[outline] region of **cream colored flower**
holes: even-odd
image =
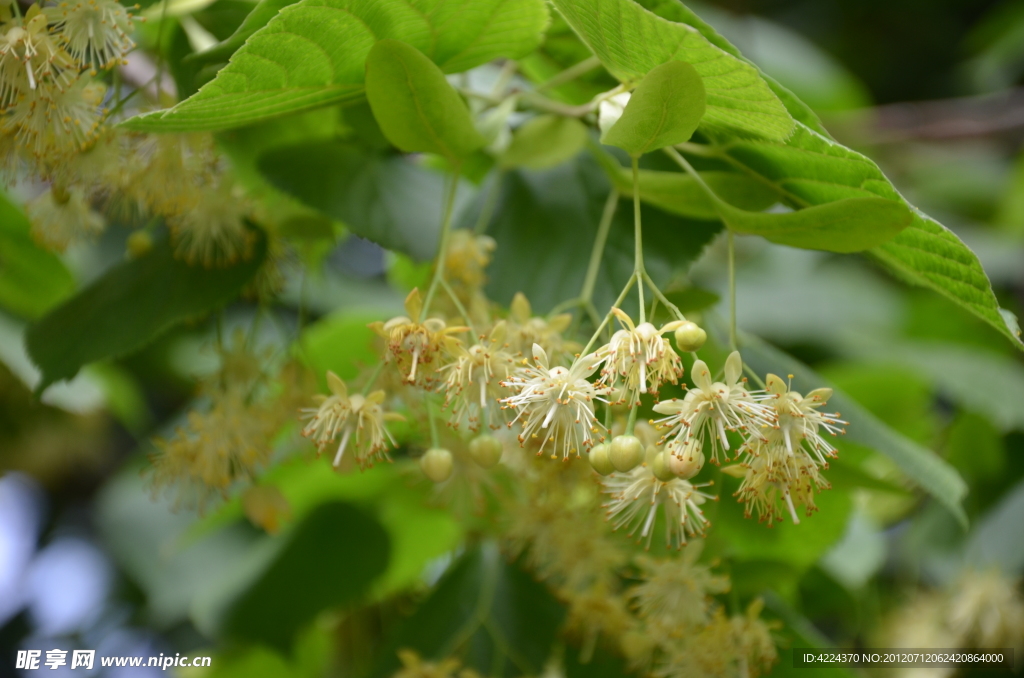
[[[540,345],[550,357],[552,361],[557,361],[570,347],[561,335],[569,326],[572,320],[571,314],[561,314],[547,319],[533,316],[530,303],[522,293],[517,293],[511,303],[508,321],[508,351],[514,355],[531,356],[535,344]]]
[[[961,647],[981,648],[1020,647],[1024,642],[1024,596],[1020,594],[1019,582],[1004,575],[996,567],[983,572],[968,570],[958,580],[949,599],[947,615],[949,629],[959,641]]]
[[[0,46],[0,109],[6,108],[16,100],[18,94],[36,90],[44,79],[51,78],[58,87],[65,86],[75,72],[73,59],[61,47],[49,29],[48,18],[38,4],[31,4],[22,19],[17,17],[1,25]]]
[[[772,408],[762,402],[766,396],[760,392],[747,390],[742,374],[742,362],[739,352],[733,352],[725,363],[725,382],[713,382],[707,364],[700,360],[695,361],[691,375],[696,387],[688,391],[684,399],[674,399],[655,404],[654,411],[668,416],[656,421],[660,429],[668,429],[665,438],[670,439],[668,447],[674,451],[684,450],[695,439],[699,440],[704,453],[710,450],[711,461],[718,464],[721,451],[731,449],[726,431],[739,431],[750,436],[763,437],[762,430],[775,425],[775,415]]]
[[[167,223],[170,228],[176,255],[191,265],[200,265],[206,268],[223,268],[250,257],[255,239],[254,233],[244,222],[247,211],[245,196],[239,188],[224,179],[218,187],[201,189],[197,193],[197,203],[191,208],[168,218]]]
[[[386,397],[383,390],[374,391],[367,396],[359,394],[349,395],[346,384],[332,372],[327,372],[327,379],[331,396],[316,396],[320,406],[301,410],[309,423],[302,429],[302,435],[313,440],[321,454],[340,434],[341,440],[332,464],[337,469],[347,448],[351,445],[356,461],[361,468],[372,467],[374,462],[382,459],[391,460],[386,451],[397,444],[386,427],[386,422],[404,419],[401,415],[384,411],[381,405]]]
[[[638,543],[646,538],[646,547],[650,548],[655,520],[660,508],[664,513],[665,536],[667,547],[681,549],[687,542],[687,536],[703,535],[708,523],[700,507],[705,501],[715,497],[700,490],[705,485],[694,485],[680,478],[662,481],[655,476],[652,464],[644,463],[625,473],[615,473],[601,479],[605,491],[612,499],[604,505],[615,530],[627,526],[630,537],[639,531]]]
[[[232,484],[238,481],[251,479],[268,460],[272,451],[268,441],[278,420],[263,408],[251,405],[237,392],[225,392],[217,396],[207,412],[189,411],[187,427],[178,427],[173,438],[153,440],[157,452],[151,456],[154,494],[167,486],[176,489],[175,506],[196,505],[201,511],[214,496],[226,496]]]
[[[455,354],[460,340],[453,335],[469,331],[467,327],[447,327],[444,321],[438,318],[430,318],[420,321],[423,308],[418,289],[414,289],[406,298],[405,305],[408,316],[392,318],[385,323],[376,322],[369,326],[386,340],[387,360],[393,362],[402,374],[406,383],[431,388],[437,379],[438,362],[445,355]]]
[[[832,388],[822,388],[811,391],[806,397],[795,391],[790,390],[788,384],[776,375],[770,374],[766,378],[767,392],[771,397],[767,402],[775,409],[776,421],[773,431],[767,436],[770,442],[780,439],[791,456],[798,453],[798,448],[803,444],[819,464],[827,468],[826,457],[836,458],[836,449],[827,439],[822,436],[822,432],[835,436],[846,432],[841,426],[849,423],[838,418],[839,413],[829,414],[820,412],[819,408],[823,407],[832,394]]]
[[[553,460],[559,456],[566,460],[572,455],[580,457],[582,451],[591,447],[603,428],[594,415],[594,400],[604,401],[608,390],[604,385],[589,383],[588,378],[598,369],[599,359],[594,353],[577,359],[569,369],[561,366],[550,367],[547,354],[538,343],[533,348],[534,365],[526,364],[503,384],[515,394],[501,400],[517,414],[509,426],[519,423],[522,430],[519,439],[521,446],[531,439],[538,447],[538,455],[548,452]]]
[[[639,404],[639,396],[649,392],[656,395],[663,383],[676,383],[683,372],[681,361],[669,342],[662,335],[675,330],[681,323],[677,322],[669,323],[659,330],[650,323],[645,322],[636,327],[626,313],[615,307],[612,310],[624,328],[614,333],[609,343],[598,352],[606,363],[601,373],[609,384],[623,389],[623,399],[630,404]]]
[[[120,62],[135,45],[127,35],[132,29],[132,14],[115,0],[78,0],[71,2],[62,2],[48,12],[54,21],[53,29],[59,32],[67,53],[80,65],[94,70],[110,68]]]
[[[744,468],[743,481],[736,495],[746,505],[745,513],[748,518],[755,511],[759,520],[770,525],[781,520],[784,506],[795,524],[800,523],[795,507],[804,506],[808,516],[817,510],[813,497],[817,492],[831,487],[821,474],[819,467],[811,457],[805,453],[790,454],[783,445],[753,439],[743,450],[750,455],[740,467],[730,467],[736,475]]]
[[[728,577],[714,574],[709,566],[697,564],[703,548],[703,542],[698,540],[688,545],[680,558],[666,559],[636,558],[641,574],[641,583],[628,590],[630,597],[635,603],[639,615],[650,623],[672,628],[689,628],[708,624],[712,610],[712,596],[727,592],[731,586]]]
[[[27,206],[26,211],[31,224],[31,234],[36,241],[50,250],[63,251],[71,244],[92,239],[104,230],[106,224],[101,216],[93,210],[79,188],[61,189],[55,185],[31,201]]]
[[[507,331],[506,323],[502,321],[496,324],[484,341],[467,348],[460,343],[455,345],[455,360],[442,368],[440,372],[447,373],[445,384],[445,406],[452,409],[451,424],[457,429],[465,420],[470,430],[477,431],[482,424],[493,429],[506,422],[505,411],[497,401],[508,395],[508,390],[500,384],[511,376],[515,362],[513,356],[504,349]]]

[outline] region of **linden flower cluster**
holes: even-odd
[[[138,18],[115,0],[62,0],[31,5],[22,15],[16,2],[0,5],[0,175],[4,182],[13,182],[25,173],[47,181],[51,186],[26,206],[35,240],[48,249],[62,251],[73,243],[93,238],[105,229],[106,221],[95,208],[101,207],[119,221],[149,221],[156,217],[166,220],[178,256],[191,264],[212,267],[226,266],[251,255],[253,235],[245,222],[252,208],[213,149],[212,136],[141,135],[106,126],[106,88],[97,74],[125,62],[125,55],[135,47],[130,35]],[[148,234],[144,230],[132,243],[132,253],[138,255],[147,248]]]
[[[104,115],[99,106],[103,96],[103,86],[89,78],[99,69],[109,68],[123,60],[124,56],[134,45],[128,36],[133,20],[132,14],[114,0],[87,0],[53,6],[32,5],[22,16],[16,3],[5,4],[0,10],[0,132],[15,139],[15,148],[10,149],[4,164],[8,167],[17,162],[16,156],[52,165],[85,147],[94,139]]]
[[[321,451],[340,439],[334,462],[337,468],[346,448],[355,440],[356,460],[362,468],[387,457],[387,450],[396,444],[386,425],[398,416],[383,409],[390,396],[395,404],[422,411],[425,404],[433,444],[419,460],[425,475],[440,484],[452,477],[456,456],[441,444],[433,425],[438,413],[432,405],[434,394],[444,394],[442,410],[448,411],[448,425],[455,431],[466,429],[475,435],[465,455],[487,470],[500,462],[503,443],[488,432],[516,424],[523,426],[521,441],[538,440],[542,453],[571,455],[589,447],[597,427],[592,401],[608,390],[585,379],[597,369],[596,358],[590,369],[549,366],[549,355],[561,359],[568,344],[560,335],[570,317],[535,318],[525,297],[517,294],[508,317],[495,319],[489,305],[484,314],[467,312],[451,281],[469,298],[485,299],[481,290],[485,280],[482,271],[495,247],[490,238],[459,231],[451,238],[440,287],[432,285],[425,298],[416,288],[405,299],[406,315],[369,325],[383,341],[382,367],[399,381],[393,388],[381,388],[366,396],[350,396],[345,385],[335,375],[327,375],[332,395],[319,397],[316,408],[305,408],[303,435],[313,440]],[[571,381],[568,391],[539,382],[552,377]],[[434,291],[444,288],[449,304],[434,303]],[[431,313],[431,304],[441,309],[455,309],[456,314]],[[534,365],[524,358],[524,347],[534,358]],[[545,415],[536,416],[543,402]],[[463,478],[476,475],[456,474]]]
[[[267,354],[252,350],[242,330],[233,334],[231,348],[220,349],[220,369],[201,384],[200,393],[208,405],[188,412],[185,425],[177,427],[172,437],[155,439],[149,472],[154,495],[166,490],[173,495],[175,507],[194,507],[202,511],[212,500],[225,497],[236,484],[250,482],[269,462],[273,452],[273,439],[290,417],[289,412],[301,393],[307,389],[304,372],[291,365],[284,366],[278,375],[281,388],[271,391],[266,370]]]
[[[765,402],[772,407],[774,422],[763,437],[750,437],[742,450],[746,457],[740,466],[726,471],[744,479],[737,494],[746,505],[746,516],[756,511],[759,519],[771,525],[781,519],[784,506],[795,523],[799,523],[796,506],[804,506],[808,516],[815,511],[814,495],[818,490],[830,488],[820,472],[828,468],[827,459],[837,457],[836,448],[822,434],[834,437],[844,432],[841,426],[846,424],[837,413],[824,413],[820,411],[832,394],[832,389],[817,389],[804,396],[790,389],[788,384],[776,375],[769,374],[766,380],[768,398]]]

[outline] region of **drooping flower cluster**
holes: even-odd
[[[0,132],[18,142],[3,165],[10,167],[20,159],[42,168],[53,168],[94,141],[105,113],[100,107],[104,87],[89,76],[121,62],[134,45],[129,37],[134,19],[131,13],[115,0],[80,0],[53,6],[31,5],[23,15],[14,12],[14,3],[5,4],[0,10]]]
[[[253,351],[240,330],[234,333],[230,347],[220,349],[220,369],[201,383],[200,395],[209,404],[188,411],[184,425],[177,427],[172,437],[155,439],[149,474],[154,494],[167,490],[174,496],[175,506],[203,509],[214,499],[225,497],[235,485],[249,482],[267,465],[273,453],[273,438],[290,419],[293,405],[307,389],[306,371],[291,363],[284,365],[277,374],[280,386],[274,390],[268,387],[267,355]]]

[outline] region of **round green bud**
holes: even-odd
[[[148,232],[139,230],[134,232],[127,238],[126,245],[128,256],[133,259],[141,257],[150,251],[153,246],[153,241],[152,237]]]
[[[667,451],[663,450],[659,450],[654,456],[652,461],[649,462],[653,475],[659,480],[663,482],[667,482],[676,478],[670,467],[669,456]]]
[[[615,469],[610,458],[610,452],[611,446],[607,443],[602,443],[594,446],[591,450],[588,457],[591,465],[597,473],[603,476],[610,475]]]
[[[482,434],[473,439],[469,444],[469,450],[472,457],[480,466],[486,469],[492,468],[498,464],[503,454],[503,446],[500,440],[489,434]]]
[[[612,465],[617,471],[624,472],[630,471],[642,461],[645,450],[643,444],[635,435],[621,435],[614,437],[610,445],[609,457]]]
[[[684,321],[682,325],[676,329],[674,336],[678,347],[681,351],[690,352],[698,350],[703,346],[707,338],[706,331],[691,321]]]
[[[435,483],[439,483],[446,480],[451,476],[453,468],[453,456],[449,450],[441,448],[431,448],[421,457],[419,462],[422,470],[427,477]]]

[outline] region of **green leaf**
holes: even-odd
[[[618,121],[602,134],[601,143],[616,146],[637,157],[651,151],[689,141],[705,112],[706,106],[706,95],[704,85],[700,75],[692,65],[681,61],[670,61],[654,68],[646,74],[632,94]]]
[[[500,254],[487,269],[489,298],[507,305],[516,292],[522,292],[531,300],[535,312],[545,313],[561,302],[576,297],[580,293],[603,209],[610,187],[604,174],[590,157],[581,154],[573,161],[542,172],[513,171],[505,172],[499,185],[492,182],[483,191],[499,191],[486,233],[495,239]],[[666,285],[673,275],[695,260],[721,228],[720,223],[685,219],[645,205],[643,210],[645,266],[658,285]],[[619,208],[614,217],[595,285],[593,301],[599,309],[610,306],[633,270],[634,244],[632,209]],[[464,227],[472,227],[487,196],[482,196],[473,206],[464,211],[461,222]]]
[[[171,132],[225,129],[253,123],[268,118],[363,98],[365,63],[373,43],[383,39],[398,39],[420,50],[446,73],[461,72],[497,58],[519,58],[538,46],[549,16],[543,0],[339,0],[304,0],[280,10],[264,27],[253,33],[214,79],[193,96],[170,109],[137,116],[123,123],[128,128],[144,131]],[[263,8],[253,24],[272,14],[273,6]]]
[[[1012,315],[1000,307],[989,280],[976,255],[953,233],[941,224],[916,209],[912,225],[892,240],[871,251],[871,255],[891,269],[896,275],[907,282],[929,288],[957,303],[988,323],[1009,339],[1016,348],[1024,350],[1020,329]]]
[[[701,149],[700,154],[724,160],[774,187],[789,205],[797,208],[821,205],[847,198],[878,197],[906,204],[879,168],[870,159],[835,142],[801,123],[797,123],[797,129],[785,143],[747,139],[723,139]],[[1023,351],[1024,346],[1000,308],[984,270],[974,253],[951,231],[918,210],[912,208],[911,223],[890,240],[870,250],[869,255],[887,265],[899,277],[909,282],[930,288],[970,311],[993,326]]]
[[[838,411],[848,422],[846,438],[853,442],[870,448],[890,458],[909,479],[931,495],[951,512],[965,527],[968,520],[961,504],[969,488],[954,468],[937,455],[893,430],[841,391],[835,390],[828,404],[830,410]],[[807,366],[759,339],[745,335],[741,344],[744,361],[759,374],[773,373],[783,375],[793,374],[793,389],[805,393],[815,388],[830,387],[828,383]]]
[[[322,610],[351,603],[368,593],[370,583],[387,568],[390,549],[387,534],[377,521],[362,511],[346,503],[335,502],[320,505],[287,535],[283,536],[279,552],[260,575],[234,603],[226,614],[223,630],[229,636],[265,643],[283,649],[289,649],[296,632]]]
[[[714,45],[697,30],[687,25],[666,20],[645,9],[632,0],[553,0],[554,5],[610,72],[622,82],[633,83],[661,64],[674,60],[689,62],[702,77],[707,96],[707,108],[701,125],[702,129],[726,131],[775,139],[785,139],[793,130],[794,121],[782,103],[755,67]]]
[[[41,368],[43,376],[36,390],[40,393],[57,380],[73,378],[82,366],[101,359],[126,355],[142,347],[177,323],[200,316],[225,304],[236,296],[262,264],[266,249],[266,238],[259,232],[253,256],[248,260],[228,268],[208,269],[192,267],[175,258],[172,245],[166,240],[158,242],[146,256],[114,266],[90,285],[30,326],[26,333],[26,346],[33,361]]]
[[[564,609],[544,586],[514,564],[509,564],[493,542],[469,551],[449,569],[430,596],[399,629],[373,673],[380,677],[391,675],[399,665],[395,652],[403,648],[415,649],[422,657],[437,660],[453,656],[459,657],[464,665],[492,678],[539,674],[548,659],[564,615]]]
[[[759,67],[741,54],[739,50],[711,26],[678,0],[638,0],[639,4],[659,16],[670,21],[689,25],[697,30],[713,45],[756,69],[761,77],[780,100],[793,118],[826,137],[829,136],[817,116],[810,107],[772,77],[762,72]]]
[[[408,44],[391,39],[376,42],[366,59],[366,95],[374,115],[384,134],[395,146],[406,152],[426,152],[441,155],[453,162],[484,146],[485,141],[476,130],[466,104],[446,79],[443,72],[420,51]]]
[[[845,253],[859,252],[883,244],[893,238],[911,223],[913,215],[903,203],[876,197],[849,198],[784,213],[746,211],[731,205],[719,198],[714,200],[716,209],[731,230],[741,233],[760,236],[774,243],[795,247]]]
[[[521,167],[533,170],[540,170],[553,167],[572,158],[579,153],[586,143],[588,135],[587,127],[577,119],[552,115],[540,115],[530,120],[517,129],[510,144],[498,160],[498,165],[505,169]]]
[[[1024,542],[1020,538],[1020,530],[1024,515],[1024,482],[1020,482],[1007,492],[998,505],[986,514],[979,522],[969,537],[966,553],[968,563],[980,571],[997,565],[1008,576],[1018,576],[1024,572]]]
[[[669,213],[700,220],[716,220],[720,218],[714,204],[704,189],[693,176],[680,172],[645,169],[639,169],[639,191],[641,201],[657,207]],[[700,178],[719,196],[731,204],[746,210],[757,211],[765,209],[778,202],[778,193],[768,186],[740,173],[717,170],[700,171]],[[594,156],[605,170],[614,186],[620,193],[623,200],[632,200],[633,182],[631,169],[620,165],[617,159],[602,151],[596,149]]]
[[[331,217],[341,221],[355,234],[393,250],[406,253],[419,262],[432,259],[437,250],[441,226],[444,177],[439,173],[423,168],[408,158],[371,153],[339,142],[314,142],[274,149],[261,156],[258,163],[261,172],[277,188]],[[456,198],[456,212],[468,196],[463,184]]]
[[[24,213],[0,193],[0,307],[24,318],[37,318],[74,290],[74,281],[70,273],[58,257],[38,247],[30,237],[30,225]]]

